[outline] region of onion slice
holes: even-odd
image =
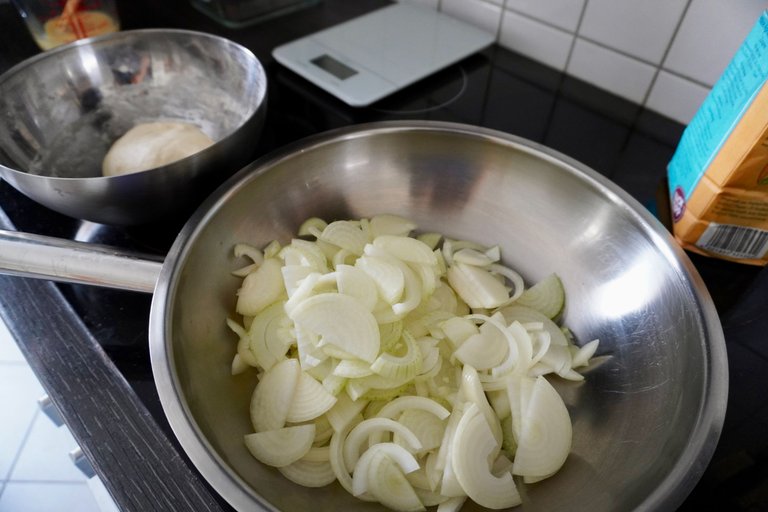
[[[306,424],[304,425],[292,426],[245,435],[244,439],[246,446],[250,452],[257,460],[274,467],[282,467],[293,463],[305,456],[311,448],[315,435],[315,424]]]
[[[494,461],[501,447],[494,437],[484,415],[475,404],[471,404],[460,420],[452,444],[452,454],[453,470],[460,485],[471,499],[482,506],[493,509],[501,509],[516,506],[522,502],[510,472],[504,472],[498,477],[491,472],[490,461]]]
[[[274,366],[264,374],[254,390],[250,404],[250,415],[255,432],[275,430],[284,426],[299,380],[301,372],[297,359],[286,359]]]
[[[572,439],[572,426],[566,406],[558,393],[544,377],[538,376],[534,384],[528,403],[524,410],[519,441],[513,467],[514,474],[532,477],[540,477],[553,474],[563,465],[570,451]]]
[[[297,423],[312,420],[324,414],[332,408],[338,399],[326,390],[323,385],[305,372],[302,371],[300,375],[292,401],[286,415],[286,422]]]
[[[325,343],[330,344],[359,359],[372,363],[378,355],[380,344],[380,338],[378,325],[372,314],[368,310],[352,297],[341,294],[324,293],[310,297],[296,305],[290,313],[291,317],[297,325],[320,335]]]

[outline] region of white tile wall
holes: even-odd
[[[608,48],[617,50],[655,65],[660,64],[668,47],[688,0],[644,0],[640,1],[624,0],[588,0],[587,8],[579,32],[580,37],[587,38]]]
[[[690,78],[710,87],[714,84],[754,24],[761,12],[768,8],[768,1],[760,0],[741,0],[734,2],[724,2],[720,0],[692,0],[685,17],[673,42],[664,65],[666,69],[673,71],[685,78]]]
[[[427,5],[474,24],[496,34],[500,45],[645,106],[684,124],[688,123],[762,12],[768,9],[768,0],[478,0],[402,0]]]
[[[492,34],[498,34],[501,17],[501,6],[484,0],[442,0],[441,10],[445,13],[468,22]]]
[[[658,75],[646,103],[647,107],[651,110],[664,113],[674,119],[692,119],[698,107],[704,100],[709,92],[709,88],[663,70]]]
[[[642,103],[655,74],[655,67],[604,47],[579,38],[574,47],[569,64],[565,70],[568,74],[592,83],[604,89],[609,90],[620,96],[636,103]]]
[[[541,23],[512,11],[506,11],[503,16],[498,42],[504,47],[511,48],[516,51],[556,69],[564,69],[574,40],[573,34],[567,32],[549,25]]]
[[[541,22],[553,25],[564,30],[575,33],[585,5],[585,0],[549,0],[545,1],[537,0],[506,0],[506,8],[527,16],[531,17]]]

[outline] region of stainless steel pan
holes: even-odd
[[[259,246],[275,239],[288,240],[306,217],[357,218],[390,211],[412,218],[422,229],[501,246],[506,261],[532,282],[555,270],[563,280],[567,293],[565,320],[581,342],[601,338],[601,354],[609,357],[581,385],[556,382],[569,407],[575,428],[572,454],[559,475],[525,489],[523,511],[674,510],[698,481],[714,450],[723,422],[727,397],[727,361],[722,331],[712,301],[693,266],[661,224],[628,195],[596,173],[559,153],[513,136],[471,126],[424,122],[398,122],[352,127],[305,140],[249,165],[217,191],[186,224],[162,265],[129,257],[95,277],[90,272],[94,260],[76,264],[82,254],[48,272],[49,277],[149,291],[155,281],[150,323],[150,345],[153,370],[164,410],[185,451],[211,485],[238,510],[374,510],[378,507],[351,498],[336,485],[314,490],[299,488],[254,460],[243,447],[242,436],[249,431],[248,403],[255,375],[230,376],[230,365],[236,342],[224,323],[232,313],[239,280],[229,273],[238,266],[230,249],[243,240]],[[3,268],[22,274],[31,271],[29,255],[41,251],[38,265],[55,259],[25,239],[9,242],[7,233],[0,247]],[[26,251],[14,261],[8,245]],[[92,256],[104,262],[106,248]]]

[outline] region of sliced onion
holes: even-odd
[[[233,320],[228,318],[226,322],[230,329],[239,336],[237,347],[237,353],[236,355],[242,363],[254,367],[258,366],[258,363],[254,355],[250,350],[250,339],[245,328]]]
[[[370,366],[371,370],[382,377],[396,381],[408,381],[417,375],[421,369],[422,356],[414,338],[409,332],[404,331],[400,341],[405,344],[405,353],[399,356],[386,352],[381,354]]]
[[[326,461],[311,461],[301,459],[291,464],[278,468],[278,471],[284,476],[293,482],[305,487],[316,488],[327,486],[335,481],[336,477],[330,462]]]
[[[445,431],[445,422],[429,412],[417,409],[408,409],[399,416],[398,422],[403,425],[416,436],[422,446],[418,453],[424,453],[439,447]],[[401,439],[400,433],[395,432],[393,435],[393,443],[406,445],[407,443]]]
[[[285,353],[288,349],[288,344],[282,344],[276,331],[282,321],[287,318],[284,309],[284,302],[276,302],[264,309],[255,316],[248,332],[248,336],[250,341],[249,348],[255,359],[258,366],[268,371],[275,364],[285,358]],[[283,345],[283,350],[275,349],[275,343]],[[268,347],[268,343],[272,343],[273,351]]]
[[[540,312],[530,308],[513,304],[505,307],[499,311],[510,324],[516,320],[523,324],[530,322],[537,322],[542,324],[544,329],[551,335],[551,344],[554,345],[568,346],[568,341],[561,329],[550,319]]]
[[[411,221],[401,216],[389,214],[374,215],[370,220],[370,226],[371,234],[374,238],[383,235],[392,235],[404,237],[416,228],[416,225]]]
[[[378,325],[370,312],[363,307],[353,298],[347,295],[327,293],[313,296],[299,303],[289,314],[297,325],[320,335],[326,343],[331,344],[348,353],[364,361],[373,362],[378,355],[380,342]]]
[[[501,333],[497,329],[490,330],[481,328],[479,333],[473,335],[466,339],[454,352],[454,356],[463,363],[474,367],[479,370],[485,370],[493,368],[501,364],[507,356],[510,350],[509,345]]]
[[[333,370],[333,374],[345,378],[360,378],[368,376],[374,373],[371,368],[371,364],[359,359],[343,359],[337,364]]]
[[[343,264],[336,267],[337,280],[338,284],[338,291],[343,294],[348,295],[358,300],[365,309],[372,312],[378,301],[378,292],[376,284],[370,276],[360,269],[354,266]]]
[[[343,453],[346,468],[351,471],[355,466],[360,456],[363,444],[372,435],[382,431],[386,431],[400,434],[410,450],[417,452],[422,448],[421,443],[415,435],[403,425],[393,420],[386,418],[371,418],[363,421],[355,426],[350,432],[344,444]]]
[[[362,399],[354,401],[345,393],[340,393],[336,403],[326,414],[327,418],[335,431],[339,431],[343,429],[352,422],[353,418],[360,414],[369,402],[369,401]]]
[[[440,272],[437,264],[432,265],[424,264],[418,264],[410,263],[408,265],[418,277],[421,283],[422,296],[423,298],[430,297],[435,291],[439,282]]]
[[[434,250],[436,249],[442,239],[442,235],[438,233],[430,232],[432,233],[423,233],[419,234],[416,238],[430,247]]]
[[[249,438],[257,453],[266,450],[287,478],[304,486],[324,486],[337,479],[342,487],[366,501],[378,501],[397,510],[419,510],[436,505],[441,512],[457,510],[469,495],[481,505],[498,508],[520,503],[511,473],[520,474],[526,483],[549,477],[570,451],[560,437],[548,443],[556,456],[544,454],[545,461],[529,462],[545,427],[562,435],[570,419],[561,398],[557,407],[554,389],[541,375],[551,373],[575,381],[584,377],[572,368],[588,365],[597,347],[597,340],[578,348],[570,331],[549,319],[560,314],[562,285],[556,276],[546,278],[526,291],[520,274],[501,263],[501,249],[462,240],[445,240],[439,248],[441,235],[407,236],[416,226],[395,214],[352,221],[307,220],[299,236],[314,236],[317,240],[295,239],[284,247],[275,240],[260,252],[250,245],[236,248],[237,255],[252,258],[254,263],[236,273],[244,277],[237,301],[243,322],[226,321],[239,339],[231,370],[237,374],[254,365],[259,380],[250,402],[255,433]],[[306,439],[291,441],[285,429],[314,428],[307,451],[296,460],[295,445],[305,449]],[[268,449],[257,447],[268,442],[275,444]]]
[[[514,302],[519,305],[529,307],[538,311],[550,318],[554,318],[562,312],[565,302],[565,292],[561,280],[554,272],[523,292]]]
[[[313,235],[313,233],[320,232],[327,226],[327,222],[322,219],[315,217],[311,217],[304,221],[299,228],[297,232],[298,236],[304,236]]]
[[[403,473],[406,474],[417,470],[419,466],[418,462],[411,453],[401,446],[391,443],[380,443],[365,451],[360,458],[356,461],[353,472],[352,488],[354,496],[359,496],[369,491],[371,473],[368,471],[373,460],[378,457],[385,456],[397,464]],[[373,475],[375,480],[380,479]]]
[[[329,462],[334,473],[341,486],[350,494],[354,494],[353,489],[353,481],[344,461],[343,456],[343,449],[345,440],[349,432],[355,425],[349,424],[339,431],[337,431],[332,435],[329,447]],[[362,495],[357,497],[362,499]]]
[[[458,512],[463,506],[467,499],[467,496],[456,497],[450,498],[444,502],[438,505],[437,512]]]
[[[253,263],[260,265],[264,260],[264,255],[261,250],[258,249],[249,244],[239,243],[234,246],[234,257],[239,258],[245,256],[252,260]]]
[[[457,251],[453,254],[453,260],[456,262],[477,266],[487,266],[497,261],[492,259],[485,253],[471,248],[464,248]]]
[[[329,393],[334,396],[339,396],[348,382],[347,378],[338,376],[333,374],[330,374],[322,379],[321,383],[324,389]]]
[[[509,294],[503,283],[498,280],[489,272],[483,268],[461,263],[456,263],[448,269],[447,276],[449,283],[461,298],[472,308],[495,308],[501,306],[509,300]]]
[[[289,465],[298,460],[308,453],[311,448],[315,435],[315,424],[310,424],[280,428],[273,430],[258,432],[244,436],[245,443],[249,451],[257,460],[274,467],[281,467]]]
[[[389,259],[381,257],[367,255],[357,259],[355,266],[363,271],[376,283],[379,294],[384,301],[390,305],[396,303],[402,297],[405,287],[405,278],[399,266]]]
[[[334,432],[333,428],[325,415],[315,419],[314,424],[316,428],[314,441],[313,442],[313,447],[304,458],[309,457],[315,447],[323,447],[327,444]]]
[[[471,404],[462,417],[457,428],[452,442],[453,470],[462,488],[471,499],[482,506],[493,509],[509,508],[521,504],[521,499],[510,472],[504,472],[498,476],[492,474],[489,461],[494,460],[501,446],[494,437],[484,415],[475,404]]]
[[[499,420],[489,403],[486,396],[479,379],[477,371],[472,367],[468,365],[464,365],[462,372],[462,382],[460,388],[460,392],[465,400],[476,405],[485,418],[493,434],[495,440],[500,443],[502,438]]]
[[[310,332],[300,327],[295,327],[295,332],[297,344],[298,358],[303,370],[308,371],[320,365],[329,358],[328,354],[319,346],[320,337],[315,333]]]
[[[382,250],[400,260],[405,262],[429,265],[433,266],[437,265],[437,260],[432,248],[418,239],[408,237],[388,235],[376,236],[372,244],[375,248]]]
[[[446,337],[452,344],[454,348],[458,348],[463,342],[471,336],[480,333],[476,323],[466,318],[458,316],[455,316],[441,323],[440,326]]]
[[[236,310],[239,314],[254,316],[266,307],[280,299],[285,293],[282,276],[280,261],[274,258],[269,258],[262,263],[257,270],[247,275],[238,291]]]
[[[254,390],[250,404],[250,413],[252,423],[256,432],[275,430],[281,428],[285,425],[286,419],[294,397],[301,373],[298,361],[294,359],[287,359],[275,365],[268,371],[262,377]]]
[[[572,366],[575,367],[585,366],[589,364],[590,359],[594,356],[599,345],[599,340],[595,339],[587,343],[583,346],[579,348],[577,352],[573,355],[572,360]]]
[[[394,510],[405,512],[414,512],[426,510],[418,496],[398,465],[383,452],[377,451],[366,466],[358,470],[367,472],[368,490],[380,503]]]
[[[305,372],[301,372],[296,388],[293,399],[287,412],[286,421],[296,423],[312,420],[324,414],[332,408],[338,399],[326,390],[323,385]]]
[[[320,240],[333,244],[354,254],[359,255],[363,254],[363,248],[368,241],[368,237],[360,228],[360,224],[352,221],[334,221],[327,225],[323,230],[319,237]]]
[[[548,476],[558,470],[564,463],[570,451],[572,436],[572,428],[569,413],[559,394],[545,378],[540,376],[536,380],[528,403],[523,412],[522,426],[513,468],[515,474],[534,477]]]
[[[515,301],[524,291],[524,280],[518,273],[506,266],[497,263],[489,265],[488,269],[504,277],[512,283],[513,287],[513,293],[508,299],[508,301]]]
[[[403,274],[404,280],[404,287],[403,294],[400,301],[392,305],[393,313],[399,317],[404,316],[414,310],[420,305],[425,293],[422,287],[422,282],[410,266],[398,260],[397,264]]]
[[[231,375],[237,375],[245,372],[252,365],[248,365],[240,356],[241,355],[236,353],[232,361],[230,371],[231,369]]]
[[[307,267],[314,271],[325,274],[329,272],[328,261],[324,252],[317,244],[299,239],[294,239],[290,244],[282,249],[280,254],[286,265]]]

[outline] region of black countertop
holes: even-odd
[[[683,129],[681,125],[497,46],[492,47],[365,109],[352,109],[274,62],[270,54],[275,46],[387,4],[385,0],[326,0],[312,7],[246,29],[228,29],[207,18],[183,0],[118,2],[123,28],[168,27],[206,31],[227,37],[253,50],[267,69],[270,89],[266,127],[263,138],[254,144],[254,157],[304,136],[349,124],[392,119],[433,119],[475,124],[515,134],[551,147],[583,162],[624,188],[663,221],[668,221],[664,171]],[[224,501],[203,480],[181,450],[164,417],[153,383],[147,348],[147,325],[151,299],[148,295],[0,276],[0,312],[26,357],[121,510],[230,510]],[[719,444],[705,475],[679,510],[709,509],[755,511],[768,509],[768,270],[689,254],[710,291],[723,323],[729,360],[730,382],[728,410]],[[171,219],[138,228],[115,228],[77,221],[43,208],[2,182],[0,186],[0,227],[120,246],[163,255],[184,221]],[[39,51],[10,5],[0,3],[0,73]]]

